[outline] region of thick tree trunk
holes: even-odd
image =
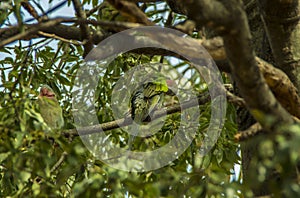
[[[273,53],[282,54],[283,46],[290,44],[291,40],[298,40],[300,37],[296,39],[290,37],[294,33],[285,33],[284,27],[280,27],[277,23],[266,30],[271,31],[275,31],[275,34],[265,31],[264,25],[259,11],[259,7],[255,1],[251,0],[244,0],[244,3],[248,18],[252,36],[252,40],[255,51],[258,56],[272,64],[276,65],[283,70],[287,74],[298,89],[299,89],[299,66],[297,67],[299,60],[292,60],[298,57],[289,58],[290,65],[288,69],[286,64],[284,64],[285,61],[283,56],[279,56],[276,61],[274,60]],[[257,171],[257,160],[259,160],[258,151],[258,145],[263,139],[267,138],[265,134],[263,134],[253,138],[241,144],[242,158],[242,166],[243,180],[253,191],[255,196],[261,196],[270,194],[269,187],[270,183],[278,183],[278,174],[271,170],[263,182],[258,182],[259,173]],[[255,121],[254,119],[246,109],[238,109],[238,127],[240,131],[244,130],[250,127]],[[281,29],[281,34],[286,34],[278,36],[278,29]],[[283,38],[289,40],[288,44],[282,40]],[[273,43],[273,51],[270,46],[269,41]],[[294,54],[300,53],[298,49]],[[284,12],[277,10],[277,12],[284,13]],[[265,9],[266,7],[261,8]]]
[[[261,135],[249,140],[241,144],[242,164],[243,182],[252,189],[255,196],[261,196],[269,194],[268,186],[266,181],[262,183],[258,183],[258,176],[256,172],[256,162],[258,151],[258,143],[262,140]],[[252,42],[257,56],[271,63],[274,63],[272,53],[263,24],[261,20],[258,8],[256,1],[250,0],[244,0],[244,3],[249,22],[249,24],[252,36]],[[243,108],[239,108],[237,111],[238,118],[237,122],[239,131],[244,131],[256,122],[247,109]]]

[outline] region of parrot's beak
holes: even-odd
[[[39,96],[42,97],[46,97],[50,99],[54,99],[55,97],[55,93],[48,89],[44,87],[42,89],[41,87],[40,94]]]

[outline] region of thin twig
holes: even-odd
[[[101,4],[95,7],[90,10],[86,11],[86,17],[88,17],[92,15],[93,13],[97,12],[102,5]]]
[[[243,131],[241,131],[236,134],[235,134],[234,138],[236,142],[240,142],[245,141],[249,139],[262,133],[266,133],[269,131],[264,131],[259,123],[255,123],[247,129]],[[295,122],[300,124],[300,120],[297,117],[293,116],[293,119]]]
[[[254,124],[247,129],[238,133],[234,136],[235,141],[239,142],[244,141],[252,137],[257,135],[262,132],[262,128],[260,124],[258,123],[256,123]]]
[[[228,101],[229,102],[236,104],[238,106],[242,107],[246,107],[246,103],[245,103],[244,99],[241,98],[235,95],[228,91],[226,91],[226,93]]]
[[[54,34],[51,34],[40,31],[37,32],[37,33],[42,36],[50,38],[52,38],[63,41],[64,42],[73,44],[79,46],[79,45],[83,45],[85,44],[84,42],[80,42],[72,40],[69,40],[62,37],[60,37]]]
[[[52,173],[60,167],[58,166],[62,166],[61,165],[64,161],[67,155],[68,155],[67,152],[64,151],[61,156],[59,160],[55,163],[53,167],[51,168],[50,173]]]
[[[134,22],[141,23],[145,25],[155,25],[155,23],[154,23],[148,19],[147,15],[133,2],[126,1],[120,0],[108,0],[108,2],[112,5],[118,10],[120,11],[123,16],[127,17],[129,21]]]
[[[28,12],[31,16],[33,16],[36,20],[40,22],[41,20],[41,19],[34,7],[27,1],[22,1],[21,4]]]

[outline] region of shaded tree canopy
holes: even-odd
[[[72,0],[44,2],[32,0],[10,1],[0,1],[0,68],[1,74],[0,95],[0,197],[14,196],[21,197],[78,197],[82,196],[89,197],[178,197],[300,197],[299,177],[300,131],[300,97],[300,45],[299,0],[190,0],[186,1],[120,0]],[[84,139],[79,137],[74,116],[82,109],[74,109],[72,101],[77,94],[89,95],[91,90],[80,94],[76,87],[78,71],[85,65],[84,58],[102,41],[123,31],[145,26],[156,26],[173,29],[184,34],[180,39],[171,34],[161,35],[161,44],[175,46],[196,60],[202,53],[189,46],[201,46],[208,52],[220,71],[224,85],[219,87],[225,93],[227,101],[225,120],[216,143],[205,155],[200,155],[199,150],[209,135],[208,130],[210,125],[213,108],[217,108],[215,100],[210,98],[209,89],[210,84],[191,62],[180,54],[158,48],[139,48],[118,55],[102,70],[90,80],[97,82],[92,110],[96,112],[98,124],[93,124],[80,130],[82,137],[98,137],[97,134],[105,134],[107,138],[96,140],[105,144],[112,142],[119,147],[127,149],[130,135],[126,132],[133,124],[128,113],[130,93],[123,92],[118,83],[124,76],[132,79],[126,85],[135,84],[139,80],[128,75],[135,68],[143,66],[139,74],[148,75],[153,71],[166,74],[179,85],[179,93],[184,97],[188,90],[197,94],[195,100],[180,101],[177,96],[165,96],[163,107],[155,110],[153,123],[163,117],[164,121],[157,133],[146,137],[137,137],[133,143],[133,150],[142,152],[149,151],[165,146],[175,137],[179,129],[194,126],[192,122],[182,122],[184,111],[193,108],[200,112],[195,134],[188,148],[173,161],[159,169],[140,172],[128,172],[115,169],[97,158],[86,145]],[[49,129],[40,113],[36,101],[41,85],[47,85],[52,88],[63,110],[64,125],[62,129]],[[116,93],[121,100],[118,104],[123,111],[118,111],[116,117],[111,99]],[[132,42],[142,41],[138,34]],[[108,52],[114,47],[106,43]],[[146,40],[151,43],[154,36]],[[118,160],[118,154],[111,160]],[[169,152],[175,154],[176,148]]]

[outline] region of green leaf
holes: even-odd
[[[5,153],[0,153],[0,163],[1,163],[5,160],[6,160],[9,155],[11,155],[11,152],[7,152]]]

